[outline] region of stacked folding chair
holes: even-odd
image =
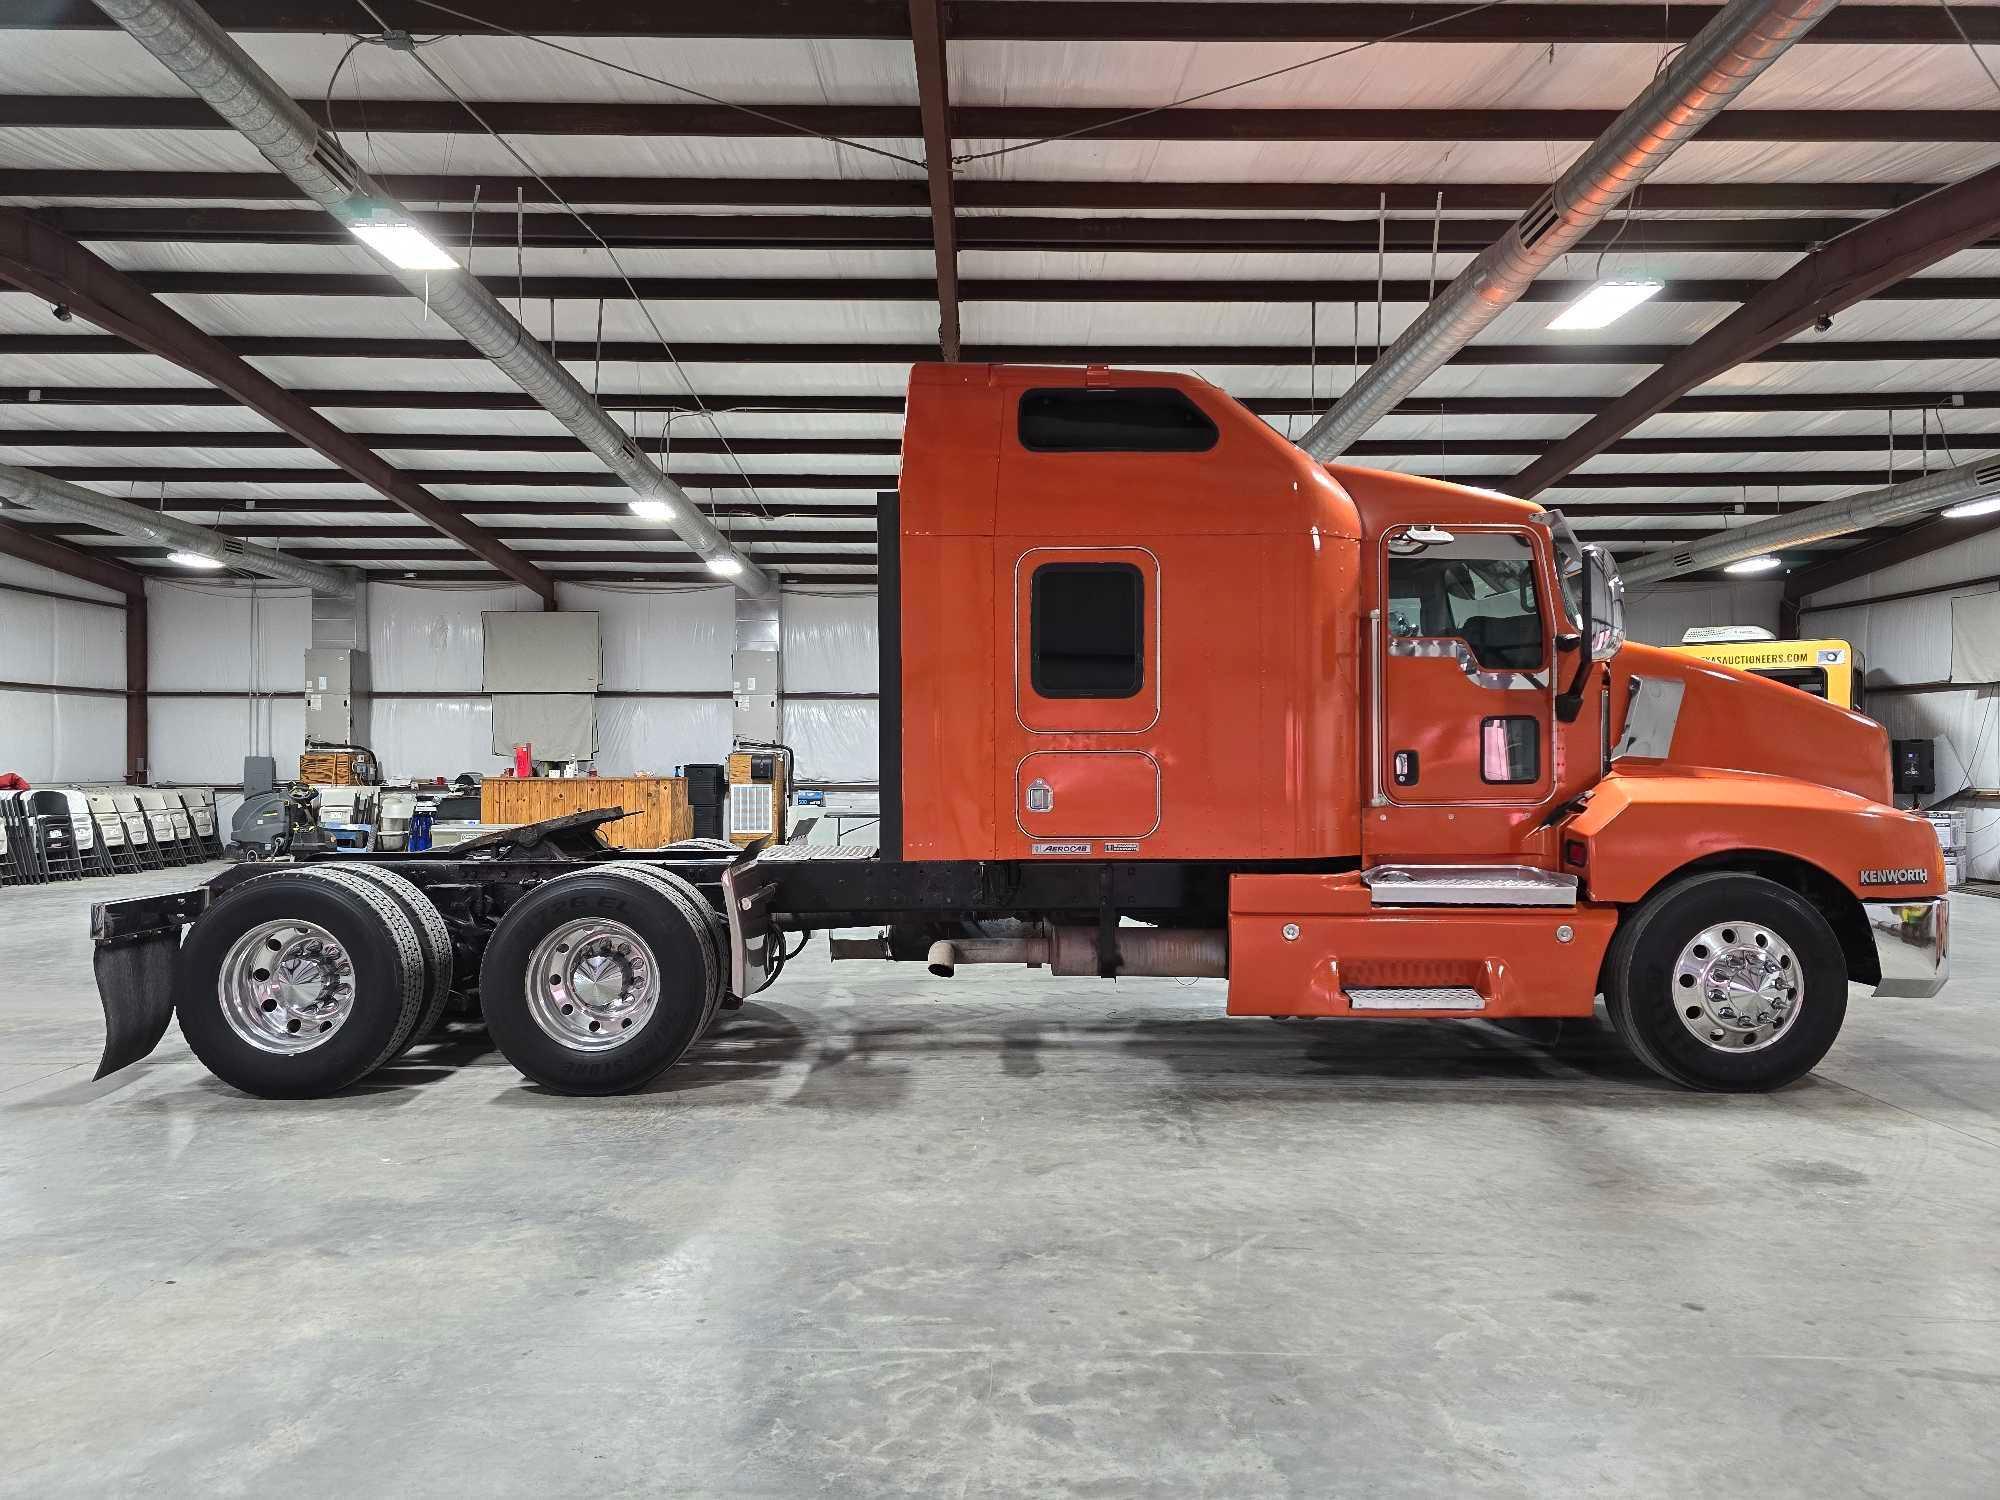
[[[150,821],[136,791],[121,790],[111,793],[114,805],[125,828],[127,842],[134,856],[137,868],[144,870],[162,869],[167,862],[153,840]]]
[[[186,864],[186,854],[178,834],[174,815],[163,792],[141,789],[136,795],[144,815],[150,840],[163,866]]]
[[[180,795],[193,827],[195,842],[202,857],[221,858],[224,852],[218,828],[215,792],[212,788],[200,787],[183,789]]]
[[[0,806],[0,886],[25,883],[27,877],[19,865],[19,841],[15,834],[5,806]],[[12,799],[13,793],[0,793],[0,798]]]
[[[86,795],[86,802],[94,829],[96,846],[100,853],[104,869],[113,874],[136,872],[141,867],[127,835],[125,823],[118,811],[113,795],[107,792],[93,792]]]
[[[0,817],[6,829],[10,860],[17,883],[44,883],[49,877],[36,840],[27,800],[28,792],[0,791]]]
[[[67,799],[58,791],[35,790],[22,794],[30,832],[45,880],[79,879],[85,874]]]
[[[91,876],[113,873],[99,838],[86,795],[75,788],[65,787],[51,790],[51,796],[62,798],[71,827],[80,875]]]

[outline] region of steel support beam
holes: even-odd
[[[15,209],[0,209],[0,279],[70,309],[116,337],[106,341],[124,350],[139,349],[174,363],[205,379],[323,455],[350,477],[376,490],[554,605],[554,587],[548,578],[445,505],[311,407],[77,243]]]
[[[1999,530],[2000,514],[1953,519],[1933,518],[1902,529],[1885,539],[1854,548],[1825,563],[1791,573],[1786,580],[1785,597],[1798,604],[1810,595]]]
[[[1149,303],[1339,305],[1375,302],[1378,292],[1387,303],[1420,304],[1430,300],[1436,285],[1424,281],[1332,279],[1317,281],[1194,277],[1150,279],[960,279],[960,303]],[[629,301],[634,293],[648,301],[931,301],[937,296],[935,282],[924,278],[634,277],[630,289],[619,278],[588,276],[483,277],[494,295],[585,303]],[[155,295],[257,297],[400,298],[403,290],[391,277],[352,273],[152,271],[131,274],[132,282]],[[1881,289],[1874,300],[1990,302],[2000,298],[2000,277],[1924,277]],[[1661,304],[1740,303],[1759,293],[1768,281],[1742,278],[1684,278],[1668,282],[1653,300]],[[1535,282],[1524,291],[1521,302],[1562,305],[1574,300],[1595,283],[1563,280]]]
[[[1392,109],[1190,107],[1137,113],[1130,109],[1051,106],[960,106],[949,111],[953,138],[1024,140],[1079,133],[1097,141],[1372,142],[1539,142],[1595,140],[1615,121],[1615,111],[1580,109],[1437,108]],[[501,133],[573,137],[632,136],[795,137],[801,132],[871,140],[918,141],[924,138],[920,111],[906,105],[751,103],[760,114],[725,105],[644,102],[480,101],[480,114]],[[1705,142],[1769,142],[1990,143],[2000,139],[2000,110],[1769,109],[1726,113],[1703,128]],[[0,127],[212,132],[232,128],[195,97],[100,95],[0,95]],[[455,102],[432,99],[338,100],[338,125],[399,134],[458,134],[466,129],[466,116]],[[324,100],[305,100],[298,107],[320,115]]]
[[[939,348],[947,362],[960,359],[960,326],[955,193],[944,19],[940,0],[909,0],[909,16],[923,134],[939,317]]]
[[[973,362],[1192,367],[1346,365],[1351,358],[1372,359],[1375,348],[1300,344],[967,344],[961,356]],[[1751,362],[1824,364],[1856,362],[1974,361],[2000,358],[2000,338],[1780,341],[1784,333],[1719,367]],[[281,335],[235,336],[213,341],[228,353],[247,358],[362,359],[480,361],[481,354],[451,339]],[[830,342],[756,343],[677,341],[673,350],[683,364],[872,364],[899,366],[935,357],[931,344]],[[1472,344],[1458,351],[1449,362],[1460,367],[1505,368],[1534,366],[1663,365],[1698,347],[1656,343],[1612,344],[1576,343]],[[118,355],[138,352],[128,340],[80,335],[0,334],[0,356]],[[618,341],[601,345],[604,365],[672,364],[672,358],[660,343]],[[551,350],[559,361],[588,366],[601,351],[586,339],[557,342]],[[604,405],[631,410],[623,397],[606,393]]]
[[[1882,470],[1769,470],[1715,469],[1577,473],[1552,481],[1551,487],[1568,490],[1715,489],[1739,493],[1746,489],[1867,488],[1885,481]],[[104,464],[60,465],[37,465],[37,473],[73,483],[159,482],[178,485],[241,484],[310,489],[345,482],[337,473],[293,467],[173,467]],[[763,490],[879,491],[896,487],[896,473],[741,472],[740,470],[672,474],[682,487],[712,491]],[[623,489],[618,478],[594,469],[438,469],[406,471],[426,484],[528,490],[583,488]],[[1411,472],[1430,472],[1435,445],[1416,440],[1383,445],[1393,454],[1409,456]],[[1460,483],[1490,488],[1507,483],[1504,473],[1467,473],[1448,476]],[[315,509],[317,503],[310,498],[259,501],[264,508]],[[197,508],[191,501],[168,496],[167,507]]]
[[[1769,358],[1787,339],[1812,327],[1818,318],[1829,317],[2000,230],[2000,167],[1991,168],[1873,221],[1809,255],[1715,327],[1662,362],[1659,369],[1517,475],[1505,488],[1530,497],[1582,464],[1698,386],[1739,365]],[[1828,342],[1788,346],[1802,352],[1816,347],[1822,360],[1844,346]]]
[[[1375,218],[1167,217],[984,215],[954,221],[958,249],[1026,253],[1051,249],[1145,249],[1186,253],[1232,253],[1249,250],[1375,253],[1379,231]],[[912,215],[833,213],[710,214],[602,213],[591,217],[591,226],[616,248],[646,249],[694,247],[899,249],[929,247],[934,236],[931,219]],[[272,208],[54,207],[38,210],[38,218],[76,239],[94,242],[345,245],[353,238],[316,211]],[[1651,218],[1643,236],[1649,248],[1697,253],[1806,252],[1870,222],[1850,217]],[[511,217],[452,211],[412,213],[438,242],[502,250],[591,248],[597,241],[571,217],[551,212],[529,213],[520,232]],[[1477,253],[1513,226],[1504,220],[1392,216],[1382,230],[1389,252],[1428,255],[1435,228],[1442,253]],[[1619,236],[1619,226],[1599,223],[1574,241],[1575,251],[1608,250]]]
[[[1922,409],[1947,413],[2000,410],[2000,390],[1903,389],[1883,392],[1725,392],[1684,397],[1667,409],[1675,415],[1738,413],[1774,415],[1831,412],[1914,413]],[[540,410],[537,402],[519,392],[439,389],[329,388],[294,392],[313,407],[395,411],[510,412]],[[225,393],[205,388],[57,385],[0,387],[0,406],[164,408],[194,410],[238,405]],[[1406,399],[1391,415],[1409,417],[1590,415],[1608,407],[1609,399],[1586,394],[1560,396],[1493,396]],[[900,416],[904,406],[902,395],[866,395],[842,391],[819,394],[705,393],[701,408],[712,412],[753,411],[764,414],[800,411]],[[619,412],[679,412],[696,410],[694,398],[672,392],[607,394],[606,401]],[[1299,397],[1251,397],[1244,404],[1264,416],[1311,415],[1324,405]]]
[[[1385,196],[1391,212],[1430,213],[1441,192],[1452,211],[1521,211],[1540,197],[1545,185],[1472,183],[1164,182],[975,179],[954,182],[954,203],[967,208],[1228,211],[1375,212]],[[453,206],[470,205],[477,190],[482,201],[554,206],[550,188],[573,204],[667,209],[685,207],[928,208],[925,182],[863,178],[690,178],[603,176],[526,177],[398,174],[379,179],[403,200]],[[103,199],[297,203],[299,190],[275,172],[0,169],[0,195],[44,201]],[[1944,185],[1939,183],[1806,182],[1756,183],[1649,183],[1644,197],[1648,211],[1874,213],[1896,208]]]
[[[1901,430],[1892,441],[1879,432],[1714,437],[1693,435],[1623,439],[1609,446],[1606,453],[1626,455],[1820,453],[1887,454],[1942,457],[1946,442],[1955,453],[2000,449],[2000,429],[1950,432],[1942,443],[1935,433]],[[305,445],[283,432],[213,430],[77,429],[0,427],[0,448],[51,449],[193,449],[203,451],[293,451]],[[587,451],[569,434],[395,432],[354,434],[377,451],[579,454]],[[726,448],[720,438],[675,438],[676,455],[829,455],[894,458],[901,450],[898,438],[874,437],[731,438]],[[1422,436],[1360,439],[1347,450],[1353,458],[1411,455],[1420,462],[1432,455],[1535,455],[1547,447],[1547,439],[1528,437],[1442,439]],[[699,483],[692,475],[682,475],[683,482]]]
[[[1207,0],[1108,0],[953,0],[953,32],[964,40],[1177,41],[1338,44],[1376,40],[1387,31],[1431,22],[1419,39],[1427,43],[1652,44],[1688,41],[1715,16],[1718,5],[1677,5],[1663,13],[1645,5],[1520,3],[1468,15],[1463,4],[1405,4],[1386,17],[1379,5],[1348,0],[1247,0],[1223,5]],[[900,0],[739,0],[727,6],[661,5],[655,0],[482,0],[475,13],[493,25],[534,33],[590,37],[787,38],[901,40],[905,21]],[[1810,40],[1818,44],[1956,44],[1958,36],[1932,7],[1860,5],[1840,9]],[[211,0],[207,8],[226,29],[247,33],[346,33],[355,27],[354,9],[344,0]],[[0,12],[0,29],[102,30],[107,22],[87,0],[46,0]],[[481,31],[406,0],[383,0],[380,9],[392,24],[420,33]],[[1975,42],[2000,42],[2000,17],[1989,7],[1959,4],[1962,21]]]

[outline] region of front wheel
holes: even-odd
[[[1845,1017],[1847,972],[1841,945],[1823,915],[1799,894],[1769,879],[1735,872],[1711,872],[1680,879],[1653,894],[1623,920],[1606,957],[1605,995],[1610,1021],[1641,1061],[1675,1082],[1700,1089],[1733,1093],[1781,1088],[1812,1070],[1831,1048]]]

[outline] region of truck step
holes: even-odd
[[[1467,986],[1445,986],[1441,987],[1380,987],[1347,989],[1346,995],[1353,1010],[1378,1011],[1440,1011],[1483,1010],[1486,1001],[1477,989]]]
[[[1404,864],[1375,866],[1361,873],[1373,906],[1574,907],[1577,900],[1577,877],[1525,866],[1435,865]]]

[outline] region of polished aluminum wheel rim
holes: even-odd
[[[594,918],[569,922],[555,929],[532,951],[526,970],[526,1001],[533,1020],[546,1035],[566,1048],[581,1052],[604,1052],[627,1043],[643,1029],[657,1009],[660,993],[658,966],[649,945],[631,928],[613,920]]]
[[[302,1054],[326,1043],[352,1014],[355,997],[354,964],[342,945],[323,927],[297,919],[261,923],[242,933],[225,956],[218,976],[218,999],[225,1021],[240,1040],[263,1052],[284,1055]]]
[[[1775,931],[1754,922],[1717,923],[1698,934],[1683,949],[1673,971],[1673,998],[1679,1017],[1689,1033],[1713,1050],[1731,1052],[1757,1051],[1774,1044],[1793,1026],[1802,1007],[1804,978],[1794,951]]]

